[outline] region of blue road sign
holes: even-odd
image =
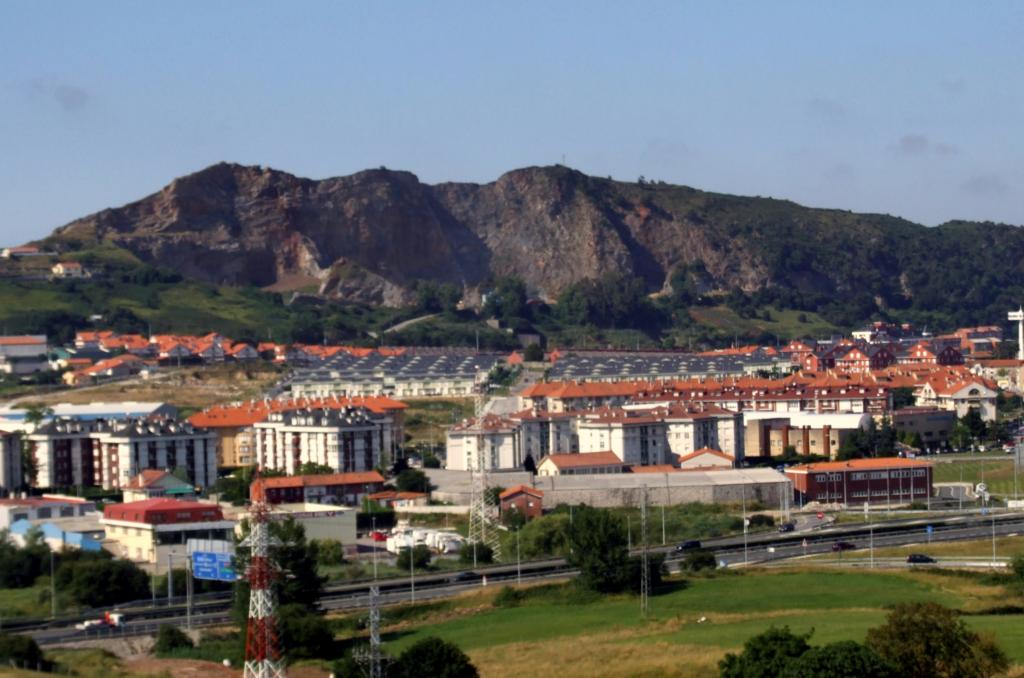
[[[236,577],[231,565],[232,555],[227,553],[195,552],[192,554],[193,576],[197,579],[220,581],[235,581]]]
[[[934,529],[932,525],[928,525],[926,528],[926,532],[930,535],[934,532]]]

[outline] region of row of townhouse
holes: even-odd
[[[216,433],[218,458],[222,468],[257,465],[261,468],[295,473],[302,464],[313,463],[329,466],[338,472],[363,471],[390,464],[397,458],[404,439],[404,403],[386,396],[347,398],[342,397],[320,398],[268,399],[214,406],[192,416],[189,420],[193,425],[208,428]]]
[[[100,350],[110,352],[125,352],[141,358],[156,360],[165,363],[186,362],[199,362],[214,363],[229,360],[255,360],[261,357],[256,347],[244,342],[236,342],[216,332],[201,336],[185,335],[154,335],[147,337],[137,334],[121,334],[111,331],[83,331],[76,333],[73,348],[77,350]]]
[[[450,428],[447,433],[447,469],[457,470],[522,468],[531,458],[536,466],[549,456],[610,452],[624,465],[635,466],[678,465],[679,458],[707,448],[723,451],[730,459],[743,460],[742,415],[720,408],[690,409],[676,403],[671,406],[638,406],[634,408],[606,408],[585,411],[553,412],[529,409],[505,417],[489,414],[478,420],[470,419]]]
[[[822,343],[793,341],[782,351],[789,356],[791,364],[799,366],[802,370],[815,371],[834,370],[838,372],[865,373],[886,368],[892,365],[962,365],[965,359],[959,348],[951,342],[939,340],[918,340],[911,343],[872,343],[844,339],[836,342]]]
[[[27,454],[34,461],[35,475],[33,486],[45,487],[97,486],[109,489],[126,487],[133,478],[146,469],[180,470],[192,485],[209,488],[217,479],[216,435],[211,431],[172,419],[155,417],[146,419],[130,418],[117,420],[70,418],[52,418],[25,435]]]
[[[891,392],[887,386],[818,376],[806,380],[795,375],[784,379],[740,378],[736,379],[606,383],[548,382],[532,385],[519,394],[521,406],[556,412],[584,410],[602,407],[620,407],[627,403],[645,403],[649,405],[669,405],[680,402],[700,408],[717,407],[735,412],[753,412],[883,413],[891,408]]]

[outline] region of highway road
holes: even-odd
[[[872,525],[860,524],[842,525],[805,533],[764,532],[748,535],[706,540],[702,546],[713,551],[717,559],[728,567],[782,564],[788,560],[814,554],[833,553],[832,545],[839,540],[855,545],[855,549],[836,554],[836,561],[814,561],[818,564],[837,564],[845,560],[858,565],[870,560],[871,546],[877,548],[918,543],[937,542],[984,539],[1024,533],[1024,513],[1009,513],[990,516],[977,515],[879,522]],[[408,577],[378,581],[381,605],[449,597],[483,586],[482,576],[486,576],[488,586],[506,583],[552,581],[570,578],[577,573],[561,559],[524,562],[518,569],[515,563],[475,569],[466,581],[452,582],[457,572],[416,576],[413,593]],[[98,618],[102,613],[29,625],[5,624],[5,629],[31,634],[41,645],[50,646],[95,638],[152,634],[160,624],[186,625],[188,617],[184,604],[153,608],[142,602],[118,608],[126,620],[121,627],[79,631],[73,625],[84,618]],[[370,581],[329,585],[321,601],[322,608],[329,610],[363,609],[367,607]],[[193,627],[222,624],[229,621],[230,594],[210,594],[195,599],[191,619]],[[677,569],[684,556],[670,545],[650,547],[651,552],[664,553],[670,569]],[[891,559],[879,559],[877,565],[890,564]],[[956,560],[937,565],[957,566]]]

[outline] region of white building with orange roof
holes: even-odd
[[[671,463],[670,450],[667,437],[667,426],[664,420],[651,414],[618,410],[583,417],[578,423],[579,447],[580,453],[611,451],[626,465],[649,465]]]
[[[300,473],[303,464],[314,464],[326,466],[338,473],[369,471],[391,462],[384,453],[382,429],[366,407],[346,407],[337,409],[311,408],[270,412],[264,420],[254,424],[255,462],[260,468],[282,471],[289,474]]]
[[[408,405],[385,396],[360,398],[292,399],[272,399],[256,400],[213,406],[192,416],[189,422],[215,431],[218,437],[218,457],[220,465],[226,467],[250,466],[256,462],[255,424],[266,420],[270,413],[304,409],[342,409],[350,407],[364,408],[370,412],[378,431],[379,444],[388,460],[396,459],[404,438],[404,411]]]
[[[542,477],[568,475],[619,474],[624,472],[626,465],[618,455],[611,451],[595,451],[576,454],[556,454],[545,457],[539,464],[537,470],[537,475]]]
[[[984,421],[995,421],[997,414],[997,399],[998,393],[994,384],[985,379],[968,374],[964,378],[947,380],[940,378],[933,378],[923,383],[915,393],[916,405],[924,407],[936,407],[957,412],[957,417],[963,417],[971,410],[977,410]]]
[[[490,414],[482,416],[481,420],[471,419],[465,420],[449,429],[446,438],[446,468],[450,470],[474,470],[480,467],[489,470],[514,469],[522,468],[524,457],[519,443],[520,431],[518,422],[514,419]]]
[[[22,375],[29,374],[46,369],[49,365],[48,358],[49,347],[46,335],[15,335],[13,336],[0,336],[0,372],[15,375]]]

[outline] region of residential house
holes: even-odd
[[[491,414],[487,414],[479,420],[473,419],[466,420],[450,428],[446,437],[446,468],[450,470],[475,470],[481,467],[488,470],[521,468],[524,460],[522,447],[519,443],[520,433],[518,422],[510,418]]]
[[[702,448],[690,454],[681,456],[678,458],[679,468],[683,470],[705,470],[711,468],[732,468],[735,462],[733,458],[719,450],[708,448]]]
[[[84,278],[89,276],[84,266],[80,262],[72,261],[62,261],[52,265],[51,272],[55,278],[68,279]]]
[[[267,502],[272,504],[289,503],[313,503],[329,505],[360,506],[365,499],[381,491],[384,483],[384,478],[375,470],[359,472],[308,475],[298,475],[279,477],[262,477],[254,481],[251,496],[261,492]]]
[[[0,431],[0,496],[6,496],[22,487],[24,481],[22,463],[21,435],[16,432]]]
[[[968,374],[966,378],[954,381],[949,381],[938,378],[927,381],[915,391],[915,404],[924,407],[935,407],[956,412],[957,417],[964,417],[970,409],[976,409],[984,421],[995,421],[997,414],[997,391],[994,384],[982,378],[971,378]]]
[[[499,496],[500,510],[502,517],[513,511],[518,512],[528,521],[541,516],[543,511],[544,491],[525,485],[517,485],[501,492]]]
[[[156,498],[147,500],[105,506],[101,522],[107,539],[116,542],[113,551],[121,557],[152,564],[167,563],[169,557],[184,557],[188,555],[187,544],[189,539],[228,541],[233,538],[236,523],[232,520],[226,520],[220,507],[215,504],[164,498]]]
[[[380,427],[370,411],[363,407],[346,407],[341,409],[313,408],[270,412],[263,421],[254,424],[255,460],[261,469],[281,470],[289,474],[299,473],[301,465],[309,463],[324,465],[339,473],[369,471],[381,465],[384,452]]]
[[[162,497],[169,497],[177,499],[190,500],[196,498],[196,488],[189,483],[179,478],[172,473],[164,470],[154,469],[144,469],[129,482],[123,489],[123,501],[127,503]]]
[[[14,336],[0,336],[0,372],[15,375],[26,375],[44,370],[49,367],[48,353],[49,349],[46,335],[16,335]]]
[[[538,466],[537,476],[580,475],[619,473],[624,472],[626,466],[618,455],[610,451],[573,454],[556,454],[545,457]]]
[[[123,488],[145,469],[181,469],[191,484],[209,488],[216,480],[216,437],[214,433],[173,419],[142,419],[128,418],[123,420],[54,418],[42,424],[26,436],[29,454],[33,457],[36,467],[35,487],[99,486],[106,489]]]
[[[375,502],[380,506],[395,509],[407,508],[417,506],[426,506],[429,502],[429,497],[428,493],[406,491],[390,490],[384,490],[369,495],[368,499]]]

